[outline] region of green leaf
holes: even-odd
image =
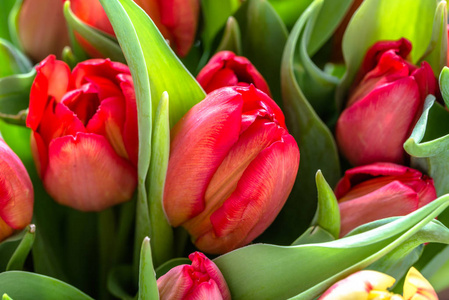
[[[449,261],[448,257],[449,247],[446,247],[446,251],[444,251],[444,257],[438,257],[441,258],[437,261],[440,263],[440,268],[430,277],[428,277],[428,279],[431,284],[437,292],[442,291],[448,288],[449,286]]]
[[[104,57],[109,58],[114,61],[125,63],[125,60],[122,52],[114,37],[107,34],[98,30],[91,26],[85,23],[76,16],[72,11],[70,5],[70,1],[66,1],[64,4],[64,15],[70,30],[79,34],[88,43]]]
[[[219,257],[214,260],[224,276],[232,294],[233,299],[285,299],[291,297],[298,299],[314,299],[328,287],[338,280],[375,262],[406,242],[421,230],[429,231],[432,238],[438,236],[442,227],[438,226],[424,227],[440,213],[449,206],[449,195],[445,195],[430,203],[417,211],[371,230],[330,242],[286,247],[271,245],[258,244],[241,248]],[[449,243],[447,236],[443,235],[440,242]],[[428,236],[424,233],[425,238],[420,243],[427,242]]]
[[[301,245],[327,242],[335,240],[334,236],[324,229],[319,226],[314,226],[310,227],[299,237],[291,244],[292,246],[297,245]]]
[[[311,0],[268,0],[272,6],[288,28],[292,28],[296,21],[313,1]]]
[[[133,277],[133,269],[131,265],[120,265],[112,268],[108,275],[108,281],[107,283],[109,292],[114,296],[121,299],[126,300],[134,300],[135,298],[130,291],[134,288],[132,279]]]
[[[2,299],[3,300],[14,300],[7,295],[7,294],[3,294]]]
[[[243,4],[235,16],[241,28],[243,56],[247,57],[262,75],[268,83],[273,98],[282,109],[281,99],[280,76],[280,67],[283,52],[288,36],[287,29],[279,16],[267,0],[250,0]]]
[[[445,66],[442,70],[439,76],[439,83],[441,94],[442,94],[445,105],[448,106],[449,102],[449,68]]]
[[[275,243],[289,244],[308,227],[316,208],[317,193],[315,187],[315,174],[319,168],[327,175],[327,180],[331,186],[335,185],[340,175],[340,169],[336,145],[331,133],[316,114],[299,86],[295,76],[294,54],[301,32],[310,18],[316,17],[323,1],[315,1],[303,14],[296,24],[291,33],[284,52],[281,69],[282,89],[286,120],[289,131],[296,140],[299,146],[301,157],[298,175],[291,194],[284,207],[275,221],[266,232],[273,234]],[[284,228],[289,228],[288,232]]]
[[[228,18],[224,32],[223,36],[218,47],[217,48],[216,52],[227,50],[236,53],[236,55],[241,56],[242,54],[242,47],[241,34],[240,29],[238,23],[235,18],[231,16]]]
[[[331,234],[335,238],[333,239],[338,239],[340,232],[340,217],[339,206],[335,195],[332,189],[326,181],[320,169],[316,174],[316,184],[318,192],[318,205],[316,214],[312,225],[316,225],[319,226]]]
[[[18,22],[20,10],[22,6],[23,0],[15,0],[15,2],[9,13],[8,18],[9,36],[11,41],[15,47],[22,51],[24,49],[23,48],[18,35]]]
[[[342,107],[346,91],[351,84],[368,49],[375,43],[382,40],[396,40],[403,37],[408,39],[412,44],[412,50],[410,54],[410,58],[412,63],[416,64],[426,51],[431,40],[435,13],[437,6],[437,0],[414,1],[404,0],[365,0],[360,6],[350,21],[343,37],[342,49],[344,58],[347,65],[347,71],[343,80],[338,88],[337,101],[338,107]]]
[[[0,37],[1,39],[10,40],[10,36],[8,22],[8,16],[13,6],[14,6],[15,0],[3,0],[1,1],[0,2]]]
[[[6,269],[7,271],[18,270],[22,270],[24,265],[25,261],[29,254],[33,245],[35,237],[35,225],[31,224],[26,228],[26,232],[19,245],[14,253],[10,259]]]
[[[10,43],[6,40],[0,38],[0,63],[2,67],[0,70],[0,78],[6,77],[12,75],[29,72],[33,67],[31,61],[21,52],[17,49]]]
[[[153,266],[151,250],[150,244],[150,240],[147,236],[143,241],[141,251],[140,261],[139,284],[138,300],[155,299],[159,299],[159,294],[156,280],[155,273]]]
[[[7,293],[12,299],[29,300],[41,299],[52,300],[58,300],[62,299],[69,300],[93,300],[92,298],[80,291],[74,287],[56,279],[42,275],[34,273],[18,271],[10,271],[6,272],[0,273],[0,293]]]
[[[170,148],[169,106],[169,96],[167,92],[163,92],[155,118],[152,142],[151,161],[147,181],[147,185],[149,204],[148,208],[151,227],[150,232],[152,250],[155,267],[173,257],[173,231],[165,216],[162,205],[166,175],[168,164]]]
[[[448,37],[447,34],[447,6],[446,1],[439,2],[436,10],[435,15],[433,26],[433,30],[430,43],[423,58],[420,60],[426,61],[430,64],[435,74],[439,74],[442,69],[446,66],[447,62]]]

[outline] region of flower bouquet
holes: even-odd
[[[163,0],[0,0],[0,294],[3,300],[40,299],[357,299],[449,299],[449,204],[449,87],[447,3],[440,0]]]

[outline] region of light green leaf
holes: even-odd
[[[327,242],[335,240],[334,236],[324,229],[319,226],[314,226],[310,227],[299,237],[291,244],[292,246],[297,245],[301,245]]]
[[[7,295],[7,294],[3,294],[2,299],[3,300],[14,300]]]
[[[279,16],[280,16],[287,27],[290,28],[295,24],[297,20],[312,2],[312,0],[269,0],[270,3],[276,11]]]
[[[15,0],[3,0],[1,1],[0,2],[0,38],[7,40],[10,40],[9,28],[8,23],[8,16],[13,6],[14,6]]]
[[[156,280],[155,273],[153,266],[151,250],[150,244],[150,240],[147,236],[143,241],[141,249],[140,263],[139,282],[139,287],[138,300],[159,299],[159,294]]]
[[[0,294],[7,293],[12,299],[29,300],[41,299],[52,300],[58,300],[62,299],[69,300],[93,300],[92,298],[80,291],[74,287],[56,279],[42,275],[34,273],[18,271],[10,271],[6,272],[0,273]]]
[[[239,56],[243,55],[242,50],[241,34],[240,29],[238,23],[235,18],[231,16],[228,18],[224,32],[223,36],[218,47],[217,48],[217,52],[226,50],[231,51],[235,53]]]
[[[169,96],[167,92],[163,92],[154,122],[154,128],[152,140],[151,162],[147,179],[147,185],[149,204],[149,208],[148,206],[151,227],[150,232],[152,250],[155,267],[173,257],[173,231],[165,216],[162,205],[166,175],[168,164],[170,148],[169,106]]]
[[[449,69],[446,65],[442,70],[439,76],[439,83],[441,94],[442,94],[445,105],[448,106],[449,102]]]
[[[429,228],[424,227],[440,213],[449,206],[449,194],[439,198],[420,209],[408,215],[376,228],[331,242],[323,243],[284,247],[280,246],[259,244],[244,247],[221,256],[214,260],[224,276],[232,294],[233,299],[286,299],[290,297],[297,299],[314,299],[328,287],[335,282],[358,270],[365,268],[405,243],[422,229],[429,230],[432,237],[436,237],[440,232],[441,226]],[[449,243],[444,234],[440,242]],[[426,242],[427,234],[425,240],[420,242]]]
[[[438,270],[434,272],[432,276],[427,277],[429,281],[436,291],[439,292],[449,288],[449,245],[442,254],[442,255],[438,257],[438,259],[434,261],[440,263]]]
[[[35,237],[35,225],[31,224],[26,228],[26,232],[19,245],[14,253],[10,259],[6,268],[7,271],[18,270],[22,270],[24,265],[25,261],[29,254],[33,245]]]

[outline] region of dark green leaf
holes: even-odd
[[[240,56],[242,55],[242,45],[240,29],[238,24],[235,18],[231,16],[228,19],[221,42],[217,48],[217,52],[226,50],[231,51],[235,53]]]
[[[35,237],[35,225],[31,224],[25,230],[26,232],[19,245],[9,261],[9,262],[6,268],[7,271],[18,270],[22,270],[24,265],[25,261],[29,254],[33,245]]]

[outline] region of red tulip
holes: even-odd
[[[24,0],[19,11],[17,23],[18,37],[25,53],[34,61],[39,62],[51,53],[61,56],[63,48],[69,44],[69,38],[65,19],[63,13],[63,6],[61,0]]]
[[[168,41],[177,54],[182,57],[187,55],[194,42],[198,23],[200,5],[198,0],[138,0],[134,0],[151,18],[162,34]],[[73,11],[82,21],[95,28],[109,34],[114,35],[112,27],[99,1],[100,0],[71,0],[71,6]],[[77,38],[80,42],[85,50],[93,57],[101,57],[100,53],[85,41],[78,34]]]
[[[354,165],[362,165],[380,161],[404,163],[405,153],[402,145],[409,136],[422,112],[424,100],[428,94],[435,94],[437,86],[436,80],[432,70],[428,63],[423,62],[420,69],[405,60],[411,50],[411,44],[405,39],[394,41],[377,42],[367,53],[357,80],[351,91],[349,100],[337,123],[336,132],[337,141],[344,156]]]
[[[33,156],[39,173],[48,192],[57,202],[84,211],[98,211],[130,199],[136,186],[136,171],[138,146],[137,129],[137,109],[132,79],[127,65],[95,58],[78,64],[71,74],[69,68],[64,62],[55,60],[54,56],[48,56],[37,68],[37,74],[31,89],[29,112],[26,125],[33,130],[32,139]]]
[[[16,230],[24,229],[31,221],[33,212],[33,206],[34,196],[32,183],[26,170],[19,158],[0,137],[0,242],[11,235]]]
[[[252,86],[247,87],[228,87],[219,89],[211,93],[201,102],[193,107],[174,127],[171,134],[171,150],[163,203],[167,218],[174,227],[183,226],[190,234],[195,245],[203,251],[210,253],[223,253],[248,244],[270,225],[284,204],[291,190],[296,177],[299,163],[299,151],[295,140],[287,131],[282,112],[272,99]]]
[[[335,193],[339,203],[341,218],[341,235],[344,235],[353,229],[363,224],[384,218],[396,216],[402,216],[412,212],[432,201],[437,197],[432,179],[411,168],[390,163],[376,163],[370,165],[357,167],[346,171],[344,176],[337,185]]]
[[[247,86],[251,84],[271,97],[269,88],[265,80],[262,76],[246,57],[236,56],[232,51],[221,51],[214,55],[203,69],[198,73],[197,80],[206,92],[209,93],[219,88],[229,86]]]
[[[203,254],[198,251],[189,255],[189,259],[192,261],[192,265],[180,265],[173,268],[167,273],[158,279],[157,283],[161,300],[175,300],[204,299],[231,300],[230,292],[223,276],[217,266]]]

